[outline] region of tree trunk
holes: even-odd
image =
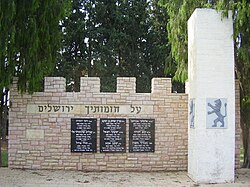
[[[1,90],[0,97],[1,95],[1,99],[0,103],[1,101],[0,106],[0,167],[2,167],[2,151],[1,153],[2,149],[2,129],[3,115],[3,109],[2,111],[3,107],[3,96],[4,98],[3,94],[3,90]]]
[[[242,137],[243,143],[244,155],[244,159],[242,167],[245,168],[249,168],[250,166],[250,146],[249,142],[250,140],[250,132],[248,127],[246,123],[242,123],[244,124],[241,124],[242,130]]]
[[[87,73],[88,77],[91,77],[92,75],[92,67],[91,63],[92,59],[92,43],[91,39],[92,41],[91,35],[88,41],[88,60],[87,69]]]
[[[2,147],[1,143],[2,145],[1,140],[2,142],[1,137],[0,135],[0,166],[1,168],[2,166],[2,151],[1,153],[2,149],[1,148]]]
[[[8,105],[7,107],[8,99],[8,94],[9,90],[7,89],[6,89],[3,97],[4,97],[3,112],[3,116],[2,131],[2,138],[3,142],[6,142],[6,136],[7,132],[6,134],[7,129],[8,113]]]
[[[3,121],[2,126],[2,140],[4,144],[6,142],[6,138],[7,124],[7,114],[8,110],[7,112],[8,109],[6,105],[4,105],[3,108],[3,116],[2,123]]]
[[[246,161],[245,166],[246,168],[250,168],[250,131],[248,127],[248,140],[247,144],[248,144],[247,148]]]

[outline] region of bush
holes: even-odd
[[[8,167],[8,154],[7,150],[2,150],[2,166],[4,167]]]

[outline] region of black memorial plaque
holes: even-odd
[[[97,119],[74,118],[72,119],[71,120],[71,152],[97,152]]]
[[[154,152],[155,150],[155,120],[153,119],[130,119],[129,122],[129,152]]]
[[[116,153],[122,152],[126,152],[126,119],[106,119],[102,118],[104,119],[100,119],[100,152],[104,152],[109,153],[107,152],[113,153],[118,152]]]

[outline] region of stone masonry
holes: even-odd
[[[45,80],[45,87],[44,92],[37,92],[32,95],[18,93],[17,88],[17,80],[15,80],[11,89],[11,103],[9,133],[9,168],[46,169],[78,170],[87,171],[176,171],[187,170],[188,119],[188,95],[183,93],[171,93],[171,79],[165,78],[156,78],[152,79],[152,93],[135,93],[135,78],[121,77],[117,79],[117,93],[104,93],[100,92],[100,82],[99,78],[93,77],[81,77],[80,92],[65,92],[65,79],[60,77],[47,77]],[[126,153],[100,153],[100,118],[126,118]],[[97,118],[97,153],[79,153],[71,152],[71,118]],[[132,118],[151,119],[155,119],[155,152],[139,153],[128,153],[129,135],[128,120]],[[239,168],[239,155],[240,143],[239,120],[239,101],[238,86],[236,86],[236,124],[237,128],[236,135],[236,168]],[[91,106],[95,107],[100,106],[120,106],[120,110],[115,113],[97,112],[91,110]],[[141,108],[138,111],[130,110],[129,106],[134,108],[137,106]]]

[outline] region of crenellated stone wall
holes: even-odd
[[[136,78],[120,77],[117,80],[117,92],[113,93],[104,93],[100,92],[100,79],[95,77],[81,77],[80,92],[65,92],[65,79],[60,77],[47,77],[45,80],[45,87],[44,92],[37,92],[32,95],[18,93],[17,88],[17,80],[15,80],[11,89],[11,101],[9,135],[9,168],[46,169],[81,170],[86,171],[176,171],[187,170],[188,119],[188,95],[181,93],[171,93],[171,79],[165,78],[156,78],[152,79],[152,93],[136,93]],[[121,118],[126,119],[126,153],[100,153],[100,118]],[[71,118],[97,118],[97,153],[83,153],[71,152]],[[154,152],[149,152],[133,153],[129,152],[129,119],[155,119],[155,148]],[[238,132],[236,144],[236,166],[239,167],[239,134]]]

